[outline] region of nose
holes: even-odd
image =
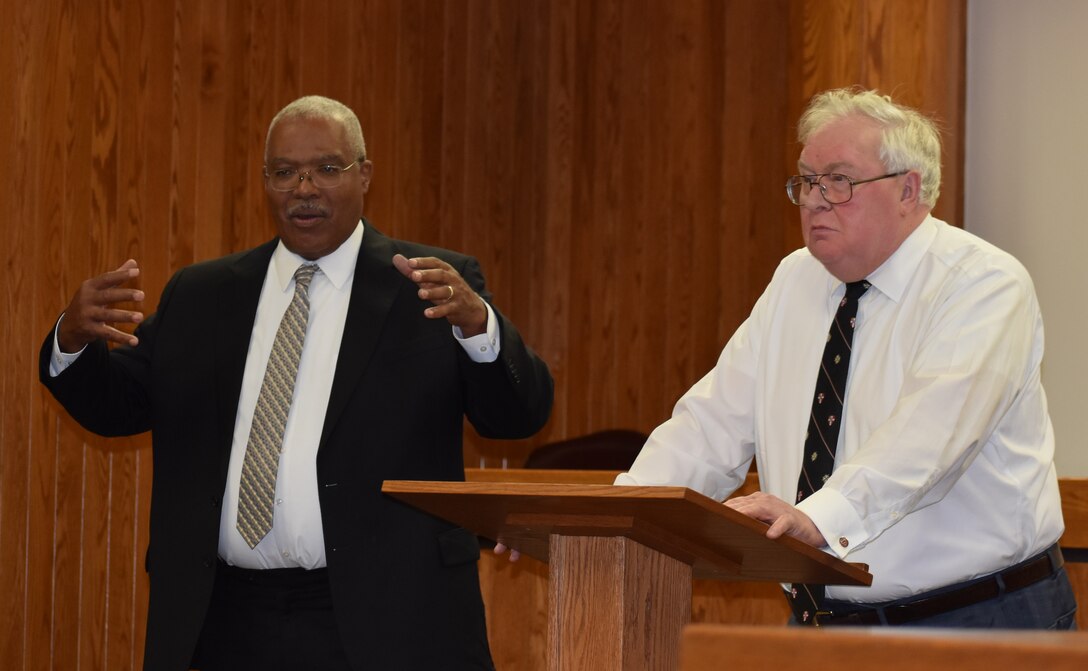
[[[801,207],[810,210],[829,209],[830,205],[824,197],[821,187],[817,184],[808,189],[807,192],[802,192],[801,197]]]
[[[295,195],[299,196],[307,197],[318,194],[318,190],[313,181],[311,174],[312,171],[299,172],[299,182],[294,191]]]

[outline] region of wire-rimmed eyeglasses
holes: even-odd
[[[846,203],[852,198],[854,186],[885,179],[900,176],[909,172],[904,170],[867,179],[856,180],[842,174],[836,173],[791,176],[787,181],[785,187],[788,198],[794,205],[802,205],[804,199],[814,186],[819,188],[822,196],[827,203],[834,205]]]
[[[308,176],[314,186],[321,189],[335,188],[342,183],[343,173],[360,164],[358,160],[344,167],[329,164],[321,165],[306,171],[301,171],[292,167],[283,167],[274,169],[270,172],[266,167],[264,174],[271,188],[277,191],[285,192],[295,190]]]

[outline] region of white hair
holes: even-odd
[[[798,140],[804,145],[817,132],[830,123],[849,116],[861,115],[876,121],[882,128],[880,159],[888,172],[917,171],[921,177],[919,201],[932,209],[939,197],[941,180],[941,144],[939,132],[934,122],[914,109],[893,102],[890,96],[882,95],[875,91],[852,88],[843,88],[822,92],[813,97],[798,123]]]

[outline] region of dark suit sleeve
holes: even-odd
[[[480,436],[490,438],[521,438],[530,436],[541,429],[549,418],[553,402],[553,380],[545,362],[529,348],[514,325],[493,305],[477,260],[469,257],[459,271],[466,280],[492,308],[498,321],[500,336],[500,355],[496,361],[489,363],[475,363],[461,350],[460,359],[465,381],[466,415]]]

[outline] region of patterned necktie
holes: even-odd
[[[848,284],[828,334],[820,370],[815,387],[809,425],[805,440],[804,454],[795,503],[799,503],[822,487],[832,473],[843,412],[843,400],[848,372],[855,323],[860,298],[871,285],[863,280]],[[805,625],[817,624],[815,615],[823,600],[825,589],[823,585],[794,584],[791,589],[790,604],[797,621]]]
[[[272,527],[274,495],[284,431],[290,407],[307,325],[309,310],[308,288],[314,274],[320,268],[315,264],[303,264],[294,273],[295,287],[293,299],[285,312],[275,337],[256,405],[240,480],[238,511],[236,527],[251,548],[255,547],[268,533]]]

